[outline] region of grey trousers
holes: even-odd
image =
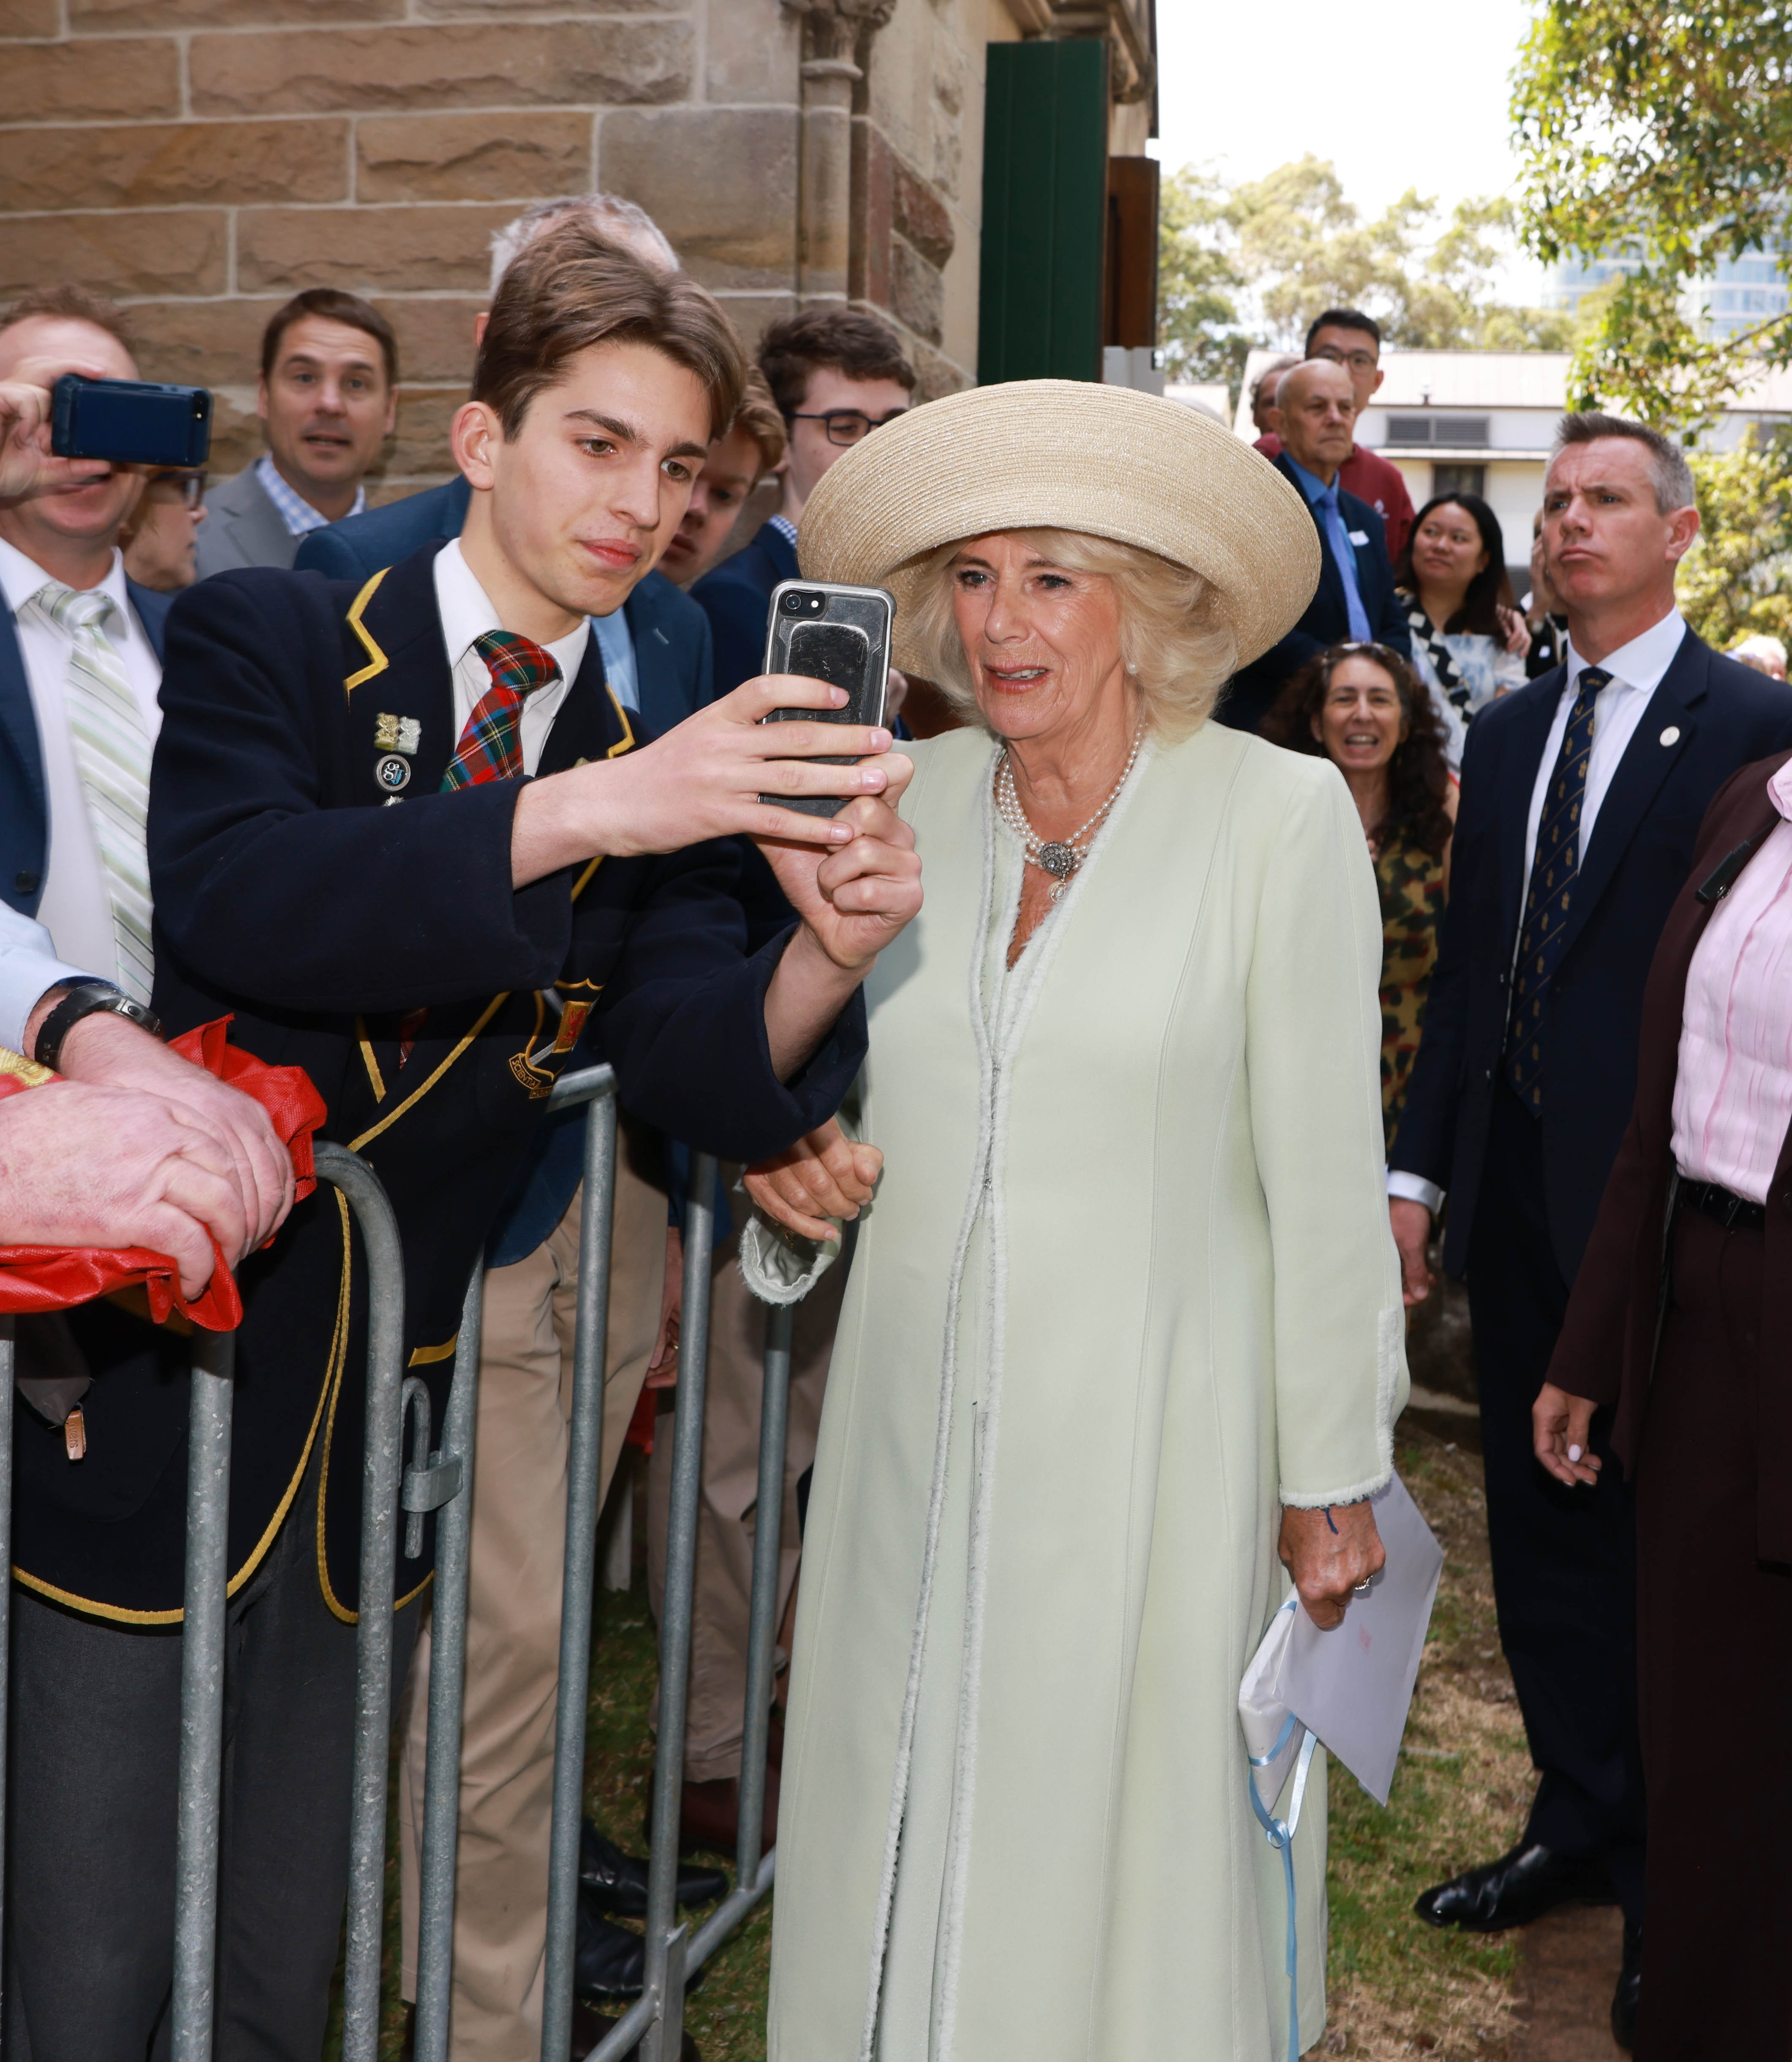
[[[169,2052],[182,1638],[178,1630],[120,1627],[74,1614],[14,1587],[5,2044],[6,2062],[158,2062]],[[325,1605],[317,1575],[315,1465],[263,1563],[229,1605],[215,2053],[218,2062],[319,2062],[346,1899],[356,1635]],[[416,1632],[417,1605],[411,1605],[395,1626],[395,1673],[401,1682]]]

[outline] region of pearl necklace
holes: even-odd
[[[1027,860],[1054,877],[1049,897],[1056,903],[1087,856],[1094,832],[1112,808],[1136,763],[1143,739],[1143,724],[1136,731],[1130,752],[1120,775],[1092,817],[1066,840],[1042,840],[1032,826],[1018,798],[1009,748],[1004,745],[996,776],[996,804],[1003,820],[1022,842]]]

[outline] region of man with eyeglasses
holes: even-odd
[[[1385,378],[1379,365],[1381,331],[1373,319],[1356,309],[1333,308],[1322,312],[1309,327],[1305,355],[1306,359],[1325,359],[1342,367],[1349,376],[1359,415]],[[1414,510],[1402,475],[1392,463],[1353,442],[1349,456],[1339,469],[1338,481],[1343,491],[1368,503],[1382,519],[1389,563],[1397,561],[1413,522]],[[1273,460],[1282,450],[1281,439],[1273,431],[1257,439],[1256,448]]]
[[[713,637],[716,693],[722,696],[762,670],[769,600],[778,582],[799,576],[796,536],[804,507],[823,475],[848,449],[911,406],[917,378],[894,331],[872,314],[839,307],[810,308],[771,326],[761,342],[758,360],[785,423],[790,440],[783,464],[781,504],[748,544],[697,583],[691,592],[708,614]]]

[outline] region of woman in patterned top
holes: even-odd
[[[1453,828],[1457,791],[1445,756],[1444,732],[1430,699],[1407,659],[1378,644],[1347,643],[1331,647],[1291,680],[1264,727],[1265,736],[1291,749],[1329,756],[1342,772],[1357,805],[1376,874],[1384,929],[1381,1072],[1385,1140],[1390,1149],[1417,1049],[1448,886],[1449,844]]]
[[[1443,731],[1445,755],[1453,771],[1459,768],[1467,724],[1487,701],[1524,684],[1530,632],[1514,601],[1505,560],[1503,532],[1490,506],[1477,495],[1465,494],[1436,496],[1420,510],[1395,568],[1395,583],[1411,635],[1413,666],[1429,693]]]

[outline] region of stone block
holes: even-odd
[[[793,288],[781,294],[743,294],[724,291],[717,298],[733,323],[749,355],[756,354],[761,338],[771,324],[795,314],[798,302]]]
[[[190,210],[168,213],[72,214],[10,220],[0,238],[0,299],[7,299],[35,285],[73,279],[118,298],[222,293],[227,283],[229,219],[221,211]]]
[[[195,36],[189,49],[189,78],[194,110],[207,114],[353,110],[403,110],[423,103],[435,109],[667,102],[682,98],[689,90],[693,61],[693,33],[688,20],[451,23],[313,34],[287,32]]]
[[[489,281],[489,237],[515,216],[515,207],[418,207],[385,208],[247,211],[239,217],[237,230],[238,284],[240,291],[291,292],[314,286],[332,286],[360,292],[449,291],[483,295]]]
[[[890,243],[893,219],[896,160],[881,130],[872,122],[860,118],[852,124],[851,206],[853,214],[848,290],[851,299],[887,307],[890,298]]]
[[[347,198],[347,125],[344,121],[156,124],[0,130],[0,206],[23,211],[76,207],[138,207],[186,203],[241,204],[279,200],[325,202]]]
[[[209,479],[214,484],[243,471],[259,457],[265,447],[261,424],[255,411],[253,385],[247,389],[213,390],[212,436],[207,468]]]
[[[781,103],[795,106],[800,95],[801,14],[776,0],[724,0],[709,8],[706,31],[705,59],[708,100],[715,104]]]
[[[968,388],[976,384],[974,374],[923,343],[911,343],[908,354],[918,375],[915,401],[921,404]]]
[[[443,475],[455,470],[449,449],[448,432],[454,415],[467,399],[464,385],[451,388],[403,388],[400,393],[395,429],[383,452],[379,470],[383,476]]]
[[[403,18],[406,0],[67,0],[70,28],[76,33],[121,28],[193,28],[376,22]]]
[[[944,282],[940,271],[900,238],[892,238],[891,246],[891,311],[900,321],[932,344],[939,345],[943,339],[944,300]]]
[[[282,303],[278,296],[263,299],[231,298],[206,301],[175,301],[143,303],[130,309],[130,320],[142,342],[138,358],[143,378],[153,380],[253,390],[259,371],[261,336],[267,319]]]
[[[943,267],[952,255],[956,240],[952,222],[945,206],[930,185],[899,158],[892,158],[892,226],[934,267]]]
[[[591,184],[593,122],[587,113],[553,112],[531,114],[525,119],[505,113],[366,118],[356,128],[356,196],[363,202],[528,199],[583,191]]]
[[[52,38],[62,33],[58,0],[0,0],[0,38]]]
[[[691,0],[551,0],[554,12],[559,14],[610,17],[622,15],[683,15],[690,10]],[[414,12],[427,18],[443,19],[473,14],[486,18],[524,14],[539,14],[543,10],[543,0],[419,0]],[[737,4],[737,0],[720,0],[724,7]]]
[[[167,38],[109,38],[103,40],[20,44],[8,48],[0,70],[0,122],[98,121],[174,116],[181,111],[178,44]]]
[[[415,383],[458,385],[463,391],[470,381],[475,354],[473,332],[475,319],[487,305],[483,294],[463,297],[392,298],[375,295],[374,303],[393,325],[399,339],[401,378]]]
[[[692,275],[708,286],[748,289],[788,287],[794,279],[798,128],[793,111],[691,107],[655,113],[619,110],[603,115],[599,134],[599,184],[603,190],[626,196],[646,208],[671,241]]]

